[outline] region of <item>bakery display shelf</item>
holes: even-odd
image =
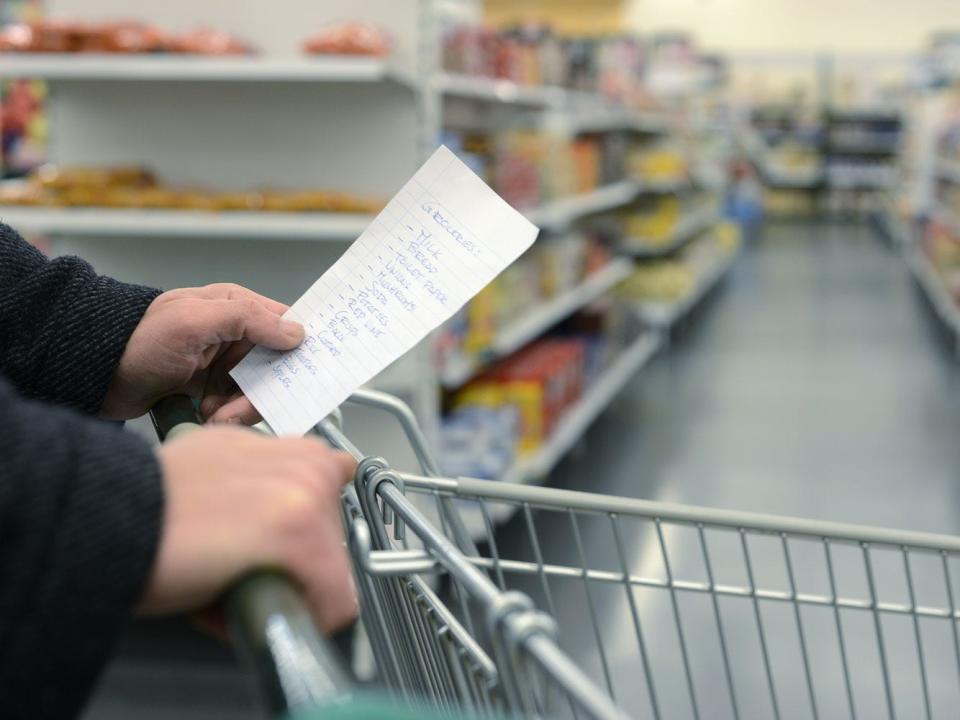
[[[632,263],[628,260],[620,258],[611,261],[601,269],[592,274],[575,287],[535,306],[497,334],[487,351],[475,356],[462,356],[455,360],[449,361],[440,374],[442,383],[450,389],[461,386],[492,361],[507,356],[541,335],[555,324],[597,299],[627,277],[632,271]]]
[[[618,354],[614,363],[588,388],[583,396],[563,417],[545,444],[532,454],[521,458],[500,478],[505,482],[529,484],[540,484],[548,474],[582,437],[594,421],[644,365],[655,355],[662,345],[662,339],[657,332],[646,332]]]
[[[955,336],[958,342],[958,350],[960,350],[960,308],[954,301],[947,288],[938,275],[933,265],[923,252],[917,246],[911,246],[904,249],[904,257],[908,266],[930,303],[936,314],[944,324]]]
[[[699,234],[708,229],[718,221],[720,215],[715,207],[711,206],[699,209],[686,215],[678,224],[669,240],[662,244],[652,244],[649,240],[635,239],[628,239],[624,251],[637,259],[662,257],[671,254],[685,245]]]
[[[0,54],[0,77],[29,77],[57,81],[209,81],[242,82],[277,81],[375,83],[395,78],[388,63],[381,58],[350,56],[329,56],[274,58],[254,56],[215,57],[166,54],[36,54]]]
[[[219,212],[188,210],[106,208],[62,208],[7,206],[0,208],[0,221],[7,223],[26,233],[67,236],[131,237],[248,238],[267,240],[288,240],[338,241],[353,240],[362,233],[373,220],[372,215],[337,213],[292,213],[261,211],[229,211]]]
[[[573,222],[582,217],[620,207],[633,201],[643,186],[631,180],[622,180],[586,193],[558,199],[536,208],[523,211],[531,222],[546,230],[561,230]]]
[[[693,291],[684,298],[673,302],[659,301],[644,301],[636,303],[636,310],[641,319],[649,325],[658,329],[667,330],[685,316],[706,297],[725,275],[737,259],[739,253],[734,253],[729,256],[717,262],[715,266],[706,271],[699,279]]]

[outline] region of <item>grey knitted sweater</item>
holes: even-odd
[[[119,283],[97,275],[82,259],[68,257],[49,260],[6,225],[0,224],[0,718],[69,718],[78,715],[136,601],[150,571],[162,524],[163,496],[159,467],[148,445],[118,426],[95,419],[127,340],[158,291]]]

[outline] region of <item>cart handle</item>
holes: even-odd
[[[318,632],[305,603],[292,581],[278,571],[256,571],[237,582],[226,592],[225,603],[231,637],[239,653],[258,675],[267,717],[282,717],[288,712],[344,703],[352,696],[352,682],[334,645]],[[173,396],[159,401],[151,410],[151,418],[159,438],[164,441],[197,429],[199,424],[192,400],[185,396]]]

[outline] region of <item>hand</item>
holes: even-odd
[[[351,479],[356,465],[350,456],[332,450],[313,438],[271,438],[240,428],[214,427],[201,429],[166,444],[157,450],[163,473],[166,495],[164,525],[157,558],[139,609],[145,613],[173,613],[201,609],[213,603],[231,583],[253,570],[271,568],[283,570],[301,586],[318,626],[327,631],[335,630],[356,617],[358,607],[339,512],[341,487]]]
[[[150,305],[129,340],[107,392],[101,414],[106,419],[123,420],[141,416],[158,400],[170,394],[182,393],[201,398],[200,411],[203,418],[218,422],[256,423],[261,419],[251,404],[239,391],[227,373],[257,343],[276,350],[291,350],[303,342],[304,332],[301,324],[281,318],[288,307],[234,284],[215,284],[199,288],[178,289],[161,294]]]

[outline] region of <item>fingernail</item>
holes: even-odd
[[[304,327],[299,323],[281,318],[280,323],[280,330],[282,332],[293,340],[300,341],[304,338]]]

